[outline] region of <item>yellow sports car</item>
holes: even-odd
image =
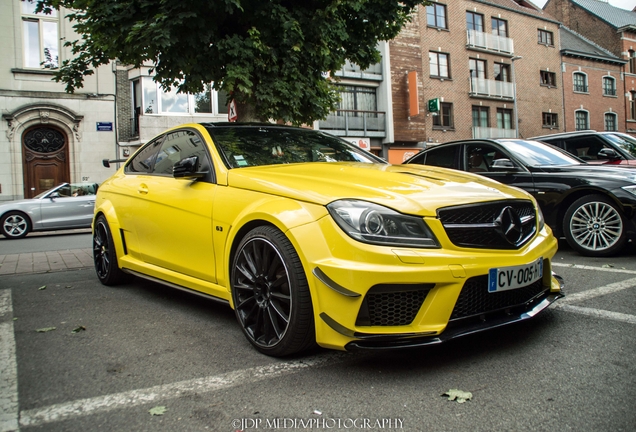
[[[231,306],[247,339],[262,353],[282,357],[315,345],[336,349],[377,349],[421,346],[530,318],[562,296],[563,281],[552,272],[551,262],[558,245],[533,198],[525,192],[476,175],[428,166],[392,165],[340,139],[318,131],[270,124],[203,123],[182,125],[164,132],[143,146],[98,190],[93,225],[93,244],[96,273],[103,285],[122,283],[128,275],[135,275],[222,300]]]

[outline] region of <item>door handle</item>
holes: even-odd
[[[148,194],[148,187],[144,184],[140,184],[138,188],[138,193],[145,195]]]

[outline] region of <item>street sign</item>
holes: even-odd
[[[439,112],[440,110],[440,102],[439,98],[433,98],[435,99],[430,99],[428,102],[428,111],[431,112]]]
[[[236,121],[238,117],[235,103],[234,99],[233,101],[232,99],[228,105],[228,121],[230,122],[234,122]]]
[[[96,122],[96,130],[99,131],[113,131],[113,122]]]

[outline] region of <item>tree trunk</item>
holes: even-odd
[[[237,122],[263,122],[268,120],[259,117],[256,107],[254,104],[248,102],[246,103],[240,103],[237,101],[235,101],[237,116]]]

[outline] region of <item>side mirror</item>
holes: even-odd
[[[598,159],[619,160],[623,158],[620,155],[616,150],[609,148],[604,148],[599,151],[597,155]]]
[[[60,198],[60,196],[58,192],[56,191],[52,193],[48,196],[49,199],[53,199]]]
[[[501,159],[496,159],[494,160],[491,168],[502,171],[508,171],[513,172],[518,171],[518,169],[509,159],[503,158]]]
[[[198,156],[192,156],[181,160],[174,164],[173,169],[173,176],[176,178],[200,178],[205,177],[206,173],[198,171],[199,165]]]

